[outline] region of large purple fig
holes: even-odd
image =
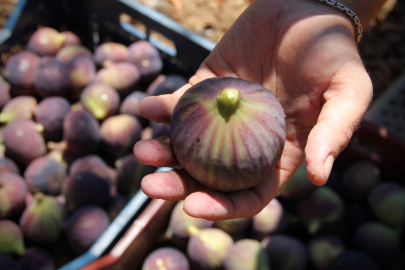
[[[9,172],[2,172],[0,175],[0,219],[5,218],[11,217],[17,214],[21,213],[25,206],[25,199],[27,191],[27,186],[23,178],[16,174]]]
[[[37,247],[28,247],[24,256],[20,261],[20,266],[21,264],[23,270],[56,270],[54,260],[49,253],[42,249]]]
[[[109,218],[106,212],[101,208],[97,206],[92,205],[88,205],[80,208],[75,211],[64,224],[64,229],[69,246],[76,252],[80,254],[86,252],[109,226]]]
[[[248,270],[270,270],[270,259],[259,241],[251,239],[243,239],[234,243],[234,244],[229,250],[225,258],[224,263],[224,270],[237,270],[241,269]]]
[[[94,174],[102,178],[111,183],[112,181],[110,177],[109,167],[108,166],[102,158],[101,158],[97,155],[89,155],[77,159],[71,164],[69,170],[69,174],[70,176],[83,172],[89,172]]]
[[[90,50],[83,46],[79,45],[72,45],[64,47],[57,53],[58,54],[54,57],[60,61],[67,63],[71,62],[71,61],[77,57],[82,56],[87,57],[91,59],[92,58],[92,54]]]
[[[211,188],[223,191],[232,191],[244,189],[258,185],[270,174],[280,158],[284,147],[286,132],[284,111],[276,97],[268,90],[259,84],[241,79],[228,77],[207,79],[189,88],[179,100],[174,109],[170,121],[172,147],[175,155],[182,166],[189,174],[203,184]]]
[[[51,158],[44,156],[45,157],[40,157],[31,162],[24,172],[24,176],[26,180],[29,191],[34,194],[38,192],[58,196],[61,191],[61,187],[62,183],[66,176],[66,168],[64,164]]]
[[[358,270],[362,269],[373,270],[380,270],[380,268],[373,258],[362,252],[355,250],[349,250],[345,251],[338,257],[336,259],[332,264],[329,270]]]
[[[28,49],[40,55],[55,55],[61,49],[63,44],[65,41],[65,35],[52,28],[48,27],[42,27],[35,31],[30,38],[28,42]]]
[[[131,115],[137,118],[141,123],[144,128],[148,124],[149,120],[143,117],[140,113],[139,108],[139,104],[141,100],[148,96],[149,95],[144,92],[140,91],[134,91],[134,92],[127,96],[122,102],[119,110],[120,114],[126,114]]]
[[[70,31],[63,31],[62,33],[65,37],[65,42],[64,40],[63,47],[64,47],[72,45],[80,45],[81,43],[81,41],[79,37],[74,33]]]
[[[24,119],[32,119],[35,112],[37,108],[37,102],[35,98],[31,96],[17,96],[12,99],[5,105],[0,114],[0,123],[7,123],[11,122],[15,120]]]
[[[338,256],[346,249],[342,241],[337,236],[331,235],[322,235],[316,237],[312,239],[308,245],[309,257],[312,264],[316,270],[326,270],[330,269],[331,264],[335,261]]]
[[[2,268],[2,270],[24,270],[19,263],[10,257],[6,255],[0,254],[0,264]]]
[[[25,247],[23,239],[23,234],[20,228],[17,224],[10,220],[0,220],[0,254],[5,254],[12,255],[16,254],[21,256],[25,254]]]
[[[2,76],[0,76],[0,110],[4,109],[3,108],[11,98],[10,89],[11,87],[9,83],[4,80]]]
[[[292,200],[299,199],[308,194],[314,189],[315,189],[315,185],[309,180],[304,163],[303,165],[298,168],[298,169],[293,175],[287,182],[281,190],[280,193],[280,197],[284,198],[285,199]]]
[[[107,43],[103,43],[98,46],[94,53],[94,61],[96,65],[101,66],[107,62],[122,62],[126,60],[128,53],[128,48],[124,45],[119,43],[113,42],[105,42]]]
[[[186,84],[187,84],[187,80],[183,77],[179,75],[161,75],[147,88],[147,93],[152,96],[157,96],[167,94],[171,94]]]
[[[14,161],[6,157],[0,157],[0,173],[7,172],[9,172],[20,175],[20,170]]]
[[[12,159],[18,163],[25,166],[29,165],[32,161],[38,157],[45,155],[46,151],[45,141],[41,133],[39,133],[43,131],[43,126],[32,121],[25,119],[17,120],[7,124],[4,131],[4,144],[6,147],[6,156]]]
[[[69,65],[56,59],[52,57],[43,57],[40,61],[35,70],[35,81],[36,93],[42,97],[57,96],[65,96],[68,92],[71,87],[70,70]]]
[[[186,256],[179,250],[175,248],[171,247],[161,247],[151,252],[146,258],[142,266],[142,270],[162,270],[160,269],[169,270],[188,270],[190,269],[188,260]]]
[[[57,242],[59,238],[61,230],[61,225],[64,218],[64,212],[62,207],[56,199],[55,197],[45,195],[42,193],[36,193],[34,202],[27,206],[22,215],[19,222],[25,236],[34,243],[43,244],[52,244]]]

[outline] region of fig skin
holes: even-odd
[[[174,109],[170,121],[172,148],[177,159],[182,166],[190,175],[203,184],[211,188],[222,191],[233,191],[245,189],[258,185],[270,174],[280,158],[285,144],[286,131],[284,111],[276,97],[268,90],[259,84],[241,79],[228,77],[207,79],[189,88],[179,100]]]
[[[0,76],[0,109],[1,111],[11,98],[10,90],[11,88],[10,84],[4,80],[2,76]],[[138,110],[139,112],[139,107]]]
[[[229,250],[225,258],[224,263],[224,270],[237,270],[241,269],[248,270],[270,270],[270,265],[269,263],[270,259],[267,255],[265,250],[262,247],[260,242],[256,240],[250,239],[243,239],[234,243],[234,244]]]
[[[94,63],[91,58],[83,56],[78,56],[69,63],[70,67],[70,76],[72,87],[71,91],[67,94],[70,99],[75,101],[79,99],[82,92],[84,88],[92,82],[96,73],[96,67]]]
[[[308,248],[310,261],[316,270],[328,270],[339,255],[343,253],[345,249],[345,247],[341,240],[337,237],[333,235],[321,235],[312,239],[308,245]]]
[[[173,74],[175,75],[159,75],[152,84],[148,87],[147,92],[150,96],[157,96],[167,94],[171,94],[186,84],[187,84],[187,80],[183,77],[179,75]]]
[[[144,92],[140,91],[134,91],[134,92],[127,96],[122,102],[119,110],[120,114],[126,114],[131,115],[137,118],[141,123],[143,127],[147,126],[149,122],[149,120],[143,117],[140,113],[139,109],[139,105],[140,101],[149,96],[149,95]]]
[[[107,42],[99,45],[95,51],[93,56],[95,64],[102,67],[106,61],[111,62],[122,62],[126,60],[128,53],[128,48],[124,45],[119,43],[113,42]]]
[[[28,49],[42,56],[45,55],[55,55],[61,49],[63,44],[65,41],[65,35],[52,28],[48,27],[42,27],[35,31],[30,38],[28,42]]]
[[[13,173],[18,175],[20,174],[20,170],[17,165],[14,161],[6,157],[0,157],[0,173],[7,172]]]
[[[10,220],[0,220],[0,254],[13,255],[15,254],[21,256],[25,254],[25,247],[23,239],[23,234],[21,228],[14,222]]]
[[[62,46],[64,47],[72,45],[80,45],[81,43],[81,41],[79,37],[74,33],[70,31],[64,31],[61,33],[65,36],[65,40]]]
[[[160,269],[169,270],[189,270],[190,268],[188,260],[186,256],[179,250],[175,248],[171,247],[161,247],[151,252],[146,258],[142,266],[142,270],[162,270]]]
[[[32,119],[35,112],[37,108],[37,102],[35,98],[31,96],[18,96],[13,98],[5,105],[0,114],[0,122],[4,124],[17,120],[22,119]]]
[[[45,157],[39,157],[29,164],[24,173],[24,177],[26,180],[29,191],[34,194],[40,192],[47,194],[56,196],[60,194],[62,183],[66,176],[66,168],[64,164],[48,157],[44,156]]]
[[[362,269],[373,270],[380,270],[379,266],[378,265],[371,257],[364,253],[356,250],[348,250],[344,252],[333,262],[333,263],[330,268],[330,270],[358,270]]]
[[[71,87],[70,72],[69,66],[65,63],[60,61],[53,57],[42,57],[40,61],[35,70],[35,81],[36,93],[43,98],[51,96],[66,96],[66,95]]]
[[[309,194],[313,190],[314,190],[316,186],[312,183],[308,177],[305,166],[303,163],[293,175],[286,183],[280,192],[280,197],[284,199],[293,200],[299,199]]]
[[[41,156],[45,155],[46,151],[45,141],[41,133],[39,133],[43,131],[43,126],[32,121],[32,120],[23,119],[21,120],[17,120],[7,124],[4,131],[4,144],[6,147],[6,156],[10,158],[16,162],[24,166],[28,166],[33,160]]]
[[[1,254],[0,255],[0,265],[2,266],[2,270],[23,270],[23,269],[19,263],[11,258],[11,257]]]
[[[79,45],[69,45],[59,50],[55,57],[56,59],[62,62],[69,63],[74,59],[77,57],[82,56],[92,59],[92,54],[90,50],[83,46]]]
[[[0,175],[0,219],[12,217],[21,213],[25,206],[25,199],[27,192],[27,187],[26,183],[24,179],[18,175],[10,172],[2,172]]]
[[[42,249],[37,247],[30,247],[28,248],[27,248],[26,252],[23,258],[19,261],[21,266],[22,266],[23,270],[56,270],[54,260],[49,253]]]
[[[53,141],[58,141],[62,140],[63,134],[63,122],[65,117],[70,110],[70,104],[65,98],[61,97],[49,97],[44,99],[39,103],[37,108],[35,112],[35,121],[38,123],[43,125],[44,129],[43,136],[44,134],[45,139]]]
[[[35,193],[35,201],[28,205],[21,216],[19,223],[25,236],[34,243],[44,245],[54,244],[58,241],[61,231],[61,226],[64,219],[64,212],[62,207],[56,199],[55,197],[45,195],[42,193]]]
[[[69,176],[73,176],[78,173],[85,172],[89,172],[94,174],[106,180],[107,182],[112,183],[108,166],[102,158],[101,158],[97,155],[89,155],[82,157],[75,160],[70,166],[69,171]]]

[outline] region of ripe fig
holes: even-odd
[[[0,121],[2,124],[11,122],[15,120],[24,119],[32,119],[35,112],[37,108],[37,102],[35,98],[31,96],[17,96],[12,99],[5,105],[0,114]]]
[[[144,92],[140,91],[134,91],[134,92],[127,96],[122,102],[119,110],[120,114],[126,114],[131,115],[137,118],[141,123],[143,127],[146,127],[149,121],[149,120],[143,117],[140,113],[139,108],[139,104],[141,100],[148,96],[149,95]]]
[[[377,263],[371,257],[364,253],[359,251],[353,250],[346,250],[333,262],[330,268],[330,270],[358,270],[362,269],[373,270],[380,270],[380,269]]]
[[[161,73],[163,66],[163,62],[159,52],[149,41],[144,40],[140,40],[133,43],[128,47],[128,52],[127,61],[131,62],[137,66],[141,73],[142,81],[149,82],[153,80]]]
[[[45,157],[40,157],[31,162],[24,172],[24,176],[26,180],[29,191],[34,194],[40,192],[56,196],[60,194],[61,188],[62,183],[66,176],[66,168],[64,164],[51,158],[44,156]]]
[[[103,120],[111,116],[117,112],[120,104],[120,99],[119,95],[115,89],[108,85],[103,83],[92,83],[85,88],[81,94],[80,99],[85,108],[98,120]]]
[[[70,63],[70,76],[72,88],[69,94],[70,99],[75,100],[79,99],[80,95],[84,88],[92,82],[96,73],[96,68],[94,63],[91,58],[82,56],[74,58]]]
[[[252,223],[252,217],[247,217],[249,218],[239,218],[223,220],[219,221],[215,221],[214,225],[219,228],[223,230],[232,236],[245,233],[249,227]]]
[[[90,58],[92,58],[92,54],[90,50],[83,46],[79,45],[69,45],[59,50],[55,57],[56,59],[62,62],[68,63],[70,62],[77,57],[82,56]]]
[[[32,121],[32,120],[23,119],[17,120],[7,124],[4,131],[4,144],[6,147],[6,156],[12,159],[16,162],[24,166],[29,165],[32,161],[38,157],[45,155],[46,151],[45,141],[41,133],[39,133],[43,131],[43,126]]]
[[[104,179],[108,182],[112,183],[110,176],[109,168],[105,161],[97,155],[89,155],[82,157],[75,160],[70,166],[69,171],[69,175],[72,176],[78,173],[85,172],[89,172],[94,174]]]
[[[280,193],[280,197],[284,198],[285,199],[292,200],[299,199],[310,193],[314,188],[315,190],[315,186],[309,179],[306,171],[305,164],[302,164],[298,169],[293,175],[287,182],[281,190]]]
[[[322,235],[316,237],[312,239],[308,245],[309,257],[312,264],[318,270],[328,270],[339,255],[345,251],[345,247],[342,241],[337,237],[333,235]]]
[[[223,269],[224,260],[229,250],[232,246],[234,242],[231,236],[222,230],[215,228],[211,228],[199,229],[194,226],[189,226],[188,230],[191,235],[187,247],[187,253],[192,269],[201,270],[216,270]]]
[[[2,270],[23,270],[20,264],[16,261],[10,257],[2,254],[0,254],[0,265],[2,266]]]
[[[98,66],[102,66],[106,61],[111,62],[122,62],[126,60],[128,53],[128,48],[124,45],[119,43],[113,42],[105,42],[107,43],[103,43],[98,46],[94,53],[94,61]]]
[[[280,158],[283,150],[286,136],[284,111],[276,97],[268,90],[259,84],[241,79],[227,77],[207,79],[189,88],[180,98],[173,111],[170,121],[172,147],[177,160],[188,173],[201,183],[213,189],[224,191],[232,191],[244,189],[258,185],[270,174]]]
[[[63,122],[65,117],[70,110],[70,104],[65,98],[61,97],[49,97],[44,99],[39,103],[36,111],[35,112],[35,121],[43,126],[44,130],[43,134],[45,139],[53,141],[60,141],[63,136]]]
[[[45,195],[39,192],[35,194],[35,201],[28,205],[21,216],[19,223],[26,237],[34,243],[46,245],[56,243],[59,238],[61,230],[61,225],[64,218],[64,214],[62,206],[58,202],[55,197]]]
[[[107,207],[107,211],[110,221],[112,221],[116,218],[123,208],[127,205],[128,201],[129,201],[127,197],[119,194],[116,195],[111,197],[108,203]]]
[[[0,254],[13,255],[15,254],[21,256],[25,254],[25,247],[23,239],[23,234],[20,228],[17,224],[10,220],[0,220]]]
[[[241,269],[248,270],[270,270],[270,259],[259,241],[251,239],[243,239],[234,243],[234,245],[229,249],[224,261],[224,270],[237,270]]]
[[[8,172],[20,175],[20,170],[13,160],[10,159],[6,157],[0,157],[0,173],[7,172]]]
[[[2,172],[0,175],[0,219],[4,218],[8,218],[21,213],[25,206],[25,199],[27,192],[27,186],[23,178],[16,174],[9,172]]]
[[[107,213],[100,207],[92,205],[88,205],[79,208],[74,212],[64,224],[64,229],[69,246],[77,253],[81,254],[87,251],[109,226],[109,219]]]
[[[102,139],[103,150],[109,154],[113,156],[118,158],[132,152],[134,147],[135,143],[141,139],[142,127],[138,119],[130,115],[121,114],[121,115],[112,116],[107,119],[101,124],[100,131]]]
[[[2,110],[7,103],[11,98],[10,89],[11,87],[9,83],[4,80],[2,76],[0,76],[0,110]],[[139,112],[139,107],[138,110]]]
[[[42,249],[37,247],[28,247],[24,256],[20,261],[20,265],[21,265],[23,270],[56,270],[54,260],[49,253]]]
[[[143,263],[142,270],[159,270],[163,269],[168,270],[188,270],[190,269],[188,260],[186,256],[179,250],[175,248],[171,247],[162,247],[153,251],[148,255]]]
[[[398,184],[391,182],[384,182],[386,183],[381,183],[372,189],[368,196],[368,202],[371,210],[376,217],[381,221],[389,225],[401,225],[405,224],[405,188]]]
[[[65,35],[52,28],[48,27],[41,27],[33,33],[28,42],[28,49],[40,55],[55,55],[62,47],[65,41]]]
[[[70,31],[63,31],[62,33],[65,37],[65,42],[64,40],[63,47],[64,47],[72,45],[80,45],[81,43],[81,41],[79,37],[74,33]]]
[[[161,75],[148,87],[147,92],[150,96],[157,96],[167,94],[171,94],[186,84],[187,84],[187,80],[181,76],[179,75]]]
[[[301,270],[305,269],[308,263],[308,251],[304,244],[301,241],[294,237],[280,234],[281,235],[276,235],[265,238],[262,242],[270,259],[270,269],[275,270]]]
[[[56,96],[65,96],[68,92],[71,87],[70,72],[69,66],[65,63],[60,61],[55,58],[51,57],[43,57],[40,61],[35,70],[35,82],[36,92],[39,96],[43,97]]]

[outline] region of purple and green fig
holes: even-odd
[[[25,254],[25,246],[23,237],[23,233],[20,227],[14,222],[10,220],[0,220],[0,254],[11,255],[17,255],[21,256]]]
[[[2,172],[0,175],[0,219],[12,217],[20,214],[23,210],[25,206],[25,199],[27,192],[27,187],[26,183],[24,179],[18,175],[10,172]]]
[[[43,126],[44,128],[43,134],[45,139],[53,141],[58,141],[62,140],[63,136],[63,122],[65,117],[70,110],[70,104],[65,98],[61,97],[49,97],[44,99],[39,103],[37,108],[35,112],[35,121]]]
[[[53,57],[42,57],[40,61],[35,70],[35,82],[36,92],[39,96],[43,97],[56,96],[65,96],[68,92],[71,87],[70,70],[69,65],[65,63],[60,61]]]
[[[270,236],[262,240],[262,244],[265,248],[267,253],[270,258],[270,269],[275,270],[302,270],[306,269],[308,262],[308,251],[305,245],[298,239],[294,237],[280,234],[278,235]]]
[[[134,92],[127,96],[122,102],[119,110],[120,114],[126,114],[131,115],[137,118],[141,123],[143,127],[146,127],[149,121],[149,120],[143,117],[140,113],[139,108],[139,104],[141,100],[148,96],[149,95],[144,92],[140,91],[134,91]]]
[[[52,28],[48,27],[41,27],[33,33],[28,42],[28,49],[42,56],[45,55],[56,55],[57,53],[62,47],[65,41],[65,35]]]
[[[47,194],[56,196],[60,194],[62,183],[66,176],[66,166],[62,163],[51,158],[44,156],[36,159],[29,164],[24,173],[24,177],[26,180],[29,191],[34,194],[40,192]]]
[[[237,235],[244,234],[248,229],[252,223],[252,217],[249,217],[245,218],[239,218],[223,220],[219,221],[215,221],[214,225],[216,225],[214,226],[223,230],[232,236]]]
[[[104,179],[108,182],[112,182],[110,175],[109,168],[105,161],[97,155],[88,155],[83,157],[82,157],[75,160],[70,166],[69,170],[69,174],[70,176],[83,172],[89,172],[94,174]]]
[[[26,238],[35,243],[45,245],[56,243],[58,241],[61,231],[61,226],[64,219],[64,209],[56,199],[54,196],[48,196],[39,192],[34,195],[35,201],[28,205],[21,216],[19,223]]]
[[[171,94],[186,84],[187,84],[187,80],[183,77],[179,75],[161,75],[148,87],[147,92],[150,96],[157,96],[167,94]]]
[[[218,270],[223,269],[224,260],[229,250],[232,246],[234,242],[231,236],[222,230],[217,228],[211,228],[199,229],[192,225],[187,228],[190,235],[190,239],[187,246],[187,253],[192,269],[201,270]]]
[[[72,211],[84,205],[93,204],[102,205],[108,201],[110,194],[110,184],[104,179],[90,172],[80,172],[66,178],[63,184],[62,193],[66,199],[67,205],[69,210]]]
[[[322,235],[314,238],[309,242],[308,247],[310,261],[316,270],[328,270],[339,255],[345,251],[345,247],[342,241],[337,236],[331,235]]]
[[[344,214],[345,208],[344,203],[339,195],[331,189],[327,187],[323,186],[321,187],[317,187],[309,194],[297,202],[297,208],[298,214],[304,224],[307,228],[309,233],[312,234],[319,232],[326,228],[330,225],[341,220]]]
[[[224,261],[224,269],[227,270],[270,270],[270,259],[259,241],[252,239],[243,239],[234,243],[234,245],[229,249]]]
[[[391,182],[384,182],[386,183],[381,183],[372,189],[368,196],[368,203],[372,212],[377,218],[379,220],[389,225],[393,225],[393,226],[405,224],[405,188],[401,185]]]
[[[6,255],[0,254],[0,264],[2,268],[2,270],[24,270],[19,263],[10,257]]]
[[[11,87],[9,83],[4,80],[2,76],[0,76],[0,109],[1,111],[11,98],[10,89]],[[139,112],[139,109],[138,110]]]
[[[142,270],[189,270],[190,268],[188,260],[185,254],[184,254],[179,250],[175,248],[171,247],[161,247],[151,252],[146,258],[142,265]]]
[[[107,212],[110,219],[110,221],[112,221],[116,218],[123,208],[127,205],[128,201],[129,201],[127,197],[119,194],[116,195],[111,197],[108,203],[107,208]]]
[[[171,136],[171,141],[174,153],[184,170],[201,183],[211,188],[222,191],[232,191],[246,189],[257,185],[264,181],[274,168],[281,156],[284,146],[286,136],[285,115],[280,103],[274,95],[260,84],[237,78],[225,77],[207,79],[189,88],[177,102],[170,120]]]
[[[33,160],[41,156],[45,155],[46,151],[46,147],[44,139],[41,133],[43,132],[43,126],[32,121],[27,119],[20,119],[7,124],[4,131],[4,144],[6,147],[6,156],[10,158],[16,162],[24,166],[28,166]]]
[[[100,82],[109,85],[115,89],[119,93],[121,98],[124,98],[131,93],[136,90],[139,83],[141,77],[139,69],[132,63],[124,62],[114,63],[109,66],[98,71],[95,76],[94,82]]]
[[[81,41],[79,37],[74,33],[70,31],[63,31],[62,33],[65,37],[65,42],[64,40],[63,47],[64,47],[72,45],[80,45],[81,43]]]
[[[87,57],[80,56],[73,59],[70,63],[70,76],[72,88],[68,95],[71,100],[78,100],[83,89],[92,82],[96,73],[96,68],[94,63],[91,58]]]
[[[92,205],[89,205],[78,208],[64,223],[63,226],[69,246],[71,247],[71,249],[77,253],[81,254],[87,251],[102,234],[108,227],[110,223],[109,218],[106,212],[100,207]]]
[[[365,201],[370,190],[381,181],[381,174],[379,168],[373,163],[369,161],[360,161],[355,163],[344,172],[341,178],[341,187],[342,192],[347,199],[357,202],[361,202]]]
[[[362,252],[355,250],[346,250],[338,257],[336,259],[332,264],[329,270],[358,270],[362,269],[373,270],[380,270],[380,268],[377,263],[373,260],[373,258]]]
[[[107,153],[117,158],[121,157],[133,151],[133,148],[136,142],[140,140],[141,138],[142,127],[138,119],[130,115],[121,114],[121,115],[112,116],[106,119],[101,125],[100,130],[102,141],[103,150]]]
[[[82,56],[92,59],[92,54],[90,50],[83,46],[79,45],[69,45],[59,50],[55,57],[56,59],[62,62],[69,63],[74,59],[77,57]]]
[[[128,47],[128,51],[127,60],[128,61],[136,65],[140,71],[142,80],[146,82],[149,82],[153,80],[161,73],[163,66],[163,62],[159,52],[150,42],[145,40],[141,40],[133,43]]]
[[[302,164],[298,169],[293,175],[286,183],[280,192],[280,197],[285,198],[283,199],[294,200],[299,199],[307,195],[314,189],[315,189],[315,186],[309,179],[306,171],[305,164]]]
[[[26,253],[25,254],[19,262],[22,267],[23,270],[54,270],[56,269],[54,260],[49,253],[42,249],[37,247],[30,247],[26,249]]]
[[[20,170],[17,165],[14,161],[6,157],[0,157],[0,173],[7,172],[13,173],[18,175],[20,174]]]
[[[103,43],[98,46],[94,53],[94,61],[96,65],[101,66],[112,63],[118,62],[122,62],[126,60],[128,53],[128,48],[124,45],[119,43],[113,42],[105,42],[107,43]]]
[[[32,119],[35,112],[37,108],[37,101],[34,97],[30,96],[18,96],[13,98],[5,105],[0,114],[0,123],[5,124],[16,120],[23,119]]]
[[[99,120],[103,120],[113,115],[118,111],[120,103],[120,98],[118,93],[115,89],[108,85],[103,83],[92,83],[85,88],[81,94],[80,97],[81,102],[84,106],[95,118]]]

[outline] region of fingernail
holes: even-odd
[[[325,185],[328,179],[332,169],[334,161],[334,159],[333,155],[329,155],[325,161],[324,164],[325,180],[324,186]]]

